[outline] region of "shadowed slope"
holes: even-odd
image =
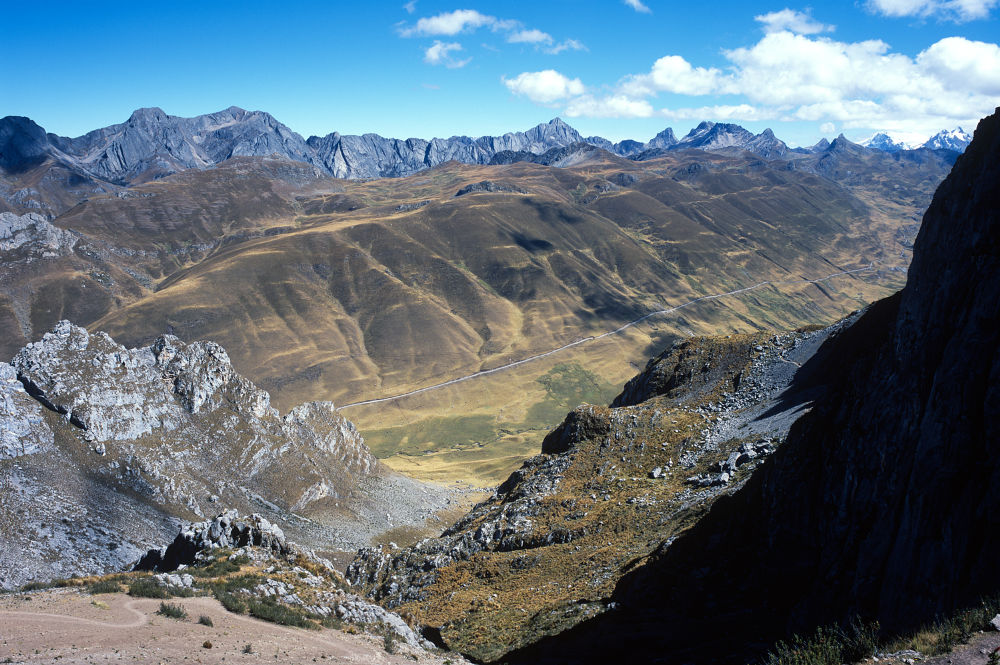
[[[981,121],[972,145],[939,189],[925,217],[906,287],[899,295],[874,305],[851,330],[828,344],[822,373],[829,380],[829,395],[794,425],[784,446],[733,496],[719,500],[702,521],[620,582],[614,596],[623,608],[512,656],[511,662],[599,662],[609,654],[610,639],[627,642],[634,657],[654,662],[732,662],[758,656],[772,640],[828,622],[845,621],[855,614],[878,619],[888,631],[903,631],[1000,589],[996,565],[997,455],[1000,372],[998,304],[1000,297],[1000,112]]]

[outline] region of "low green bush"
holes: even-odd
[[[157,614],[159,614],[171,618],[181,620],[186,619],[188,615],[184,607],[178,604],[172,603],[161,602]]]
[[[94,595],[98,594],[113,593],[121,592],[123,589],[121,585],[117,580],[111,579],[104,579],[91,583],[87,588],[87,592]]]
[[[160,586],[151,577],[141,577],[132,581],[129,585],[128,595],[133,597],[162,599],[171,598],[167,590]]]

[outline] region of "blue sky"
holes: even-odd
[[[646,140],[669,125],[682,135],[702,119],[739,123],[757,132],[767,127],[798,146],[843,132],[851,139],[864,139],[879,129],[911,141],[960,124],[971,131],[976,120],[1000,104],[1000,0],[859,0],[810,6],[791,3],[693,2],[682,3],[648,0],[497,2],[442,1],[231,3],[41,2],[4,4],[4,52],[0,80],[0,115],[27,115],[53,133],[71,136],[124,120],[138,107],[159,106],[171,115],[192,116],[234,106],[268,111],[301,135],[374,132],[395,138],[494,134],[527,128],[559,115],[585,135]]]

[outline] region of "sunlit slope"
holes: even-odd
[[[343,193],[295,200],[297,211],[284,224],[274,221],[268,236],[222,242],[202,259],[175,271],[152,292],[93,324],[135,344],[170,329],[184,338],[214,338],[231,350],[237,365],[273,392],[279,406],[324,396],[342,404],[382,396],[490,368],[610,329],[660,307],[769,280],[812,278],[886,259],[890,253],[872,219],[871,208],[842,186],[816,175],[769,166],[757,160],[710,156],[710,167],[693,168],[684,156],[637,164],[609,158],[563,169],[530,164],[484,167],[451,164],[404,179],[345,184]],[[176,221],[134,223],[135,234],[173,237]],[[205,233],[235,233],[220,222],[183,227],[189,242],[203,241]],[[498,191],[456,192],[487,179]],[[744,323],[766,326],[769,322],[751,313]],[[273,200],[266,192],[255,199],[261,206]],[[843,311],[843,301],[827,312],[832,316]],[[280,200],[269,214],[281,215]]]
[[[533,356],[616,328],[647,313],[712,295],[774,282],[734,296],[704,302],[630,329],[628,333],[572,347],[551,357],[411,398],[351,408],[346,412],[389,464],[428,477],[495,483],[531,451],[576,399],[606,403],[639,362],[676,336],[790,328],[831,321],[902,286],[916,217],[931,198],[930,166],[897,169],[891,187],[878,164],[851,159],[850,168],[869,169],[871,178],[839,182],[795,164],[696,152],[683,152],[640,163],[598,155],[566,169],[526,163],[490,167],[449,164],[406,178],[347,183],[314,176],[305,166],[272,160],[239,160],[209,171],[187,172],[130,189],[127,198],[97,196],[55,221],[106,241],[108,262],[145,281],[145,288],[112,293],[88,324],[130,344],[146,343],[166,330],[186,339],[213,339],[227,346],[237,368],[269,391],[281,409],[305,400],[332,399],[341,405],[408,392]],[[540,382],[560,365],[593,388],[552,392]],[[810,285],[800,282],[870,265],[872,270]]]
[[[90,197],[51,221],[54,225],[70,231],[78,239],[72,251],[41,259],[24,248],[4,253],[0,275],[0,333],[0,358],[7,360],[24,344],[36,339],[64,318],[85,326],[153,291],[166,279],[226,245],[237,244],[253,237],[293,228],[300,205],[296,197],[320,191],[339,191],[340,181],[318,177],[312,166],[283,160],[238,158],[206,171],[193,170],[125,189],[116,187],[113,195],[94,189]]]

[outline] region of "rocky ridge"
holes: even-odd
[[[209,520],[183,525],[170,545],[150,550],[135,566],[134,571],[153,571],[152,579],[166,594],[183,596],[213,594],[231,611],[255,613],[252,605],[280,607],[297,618],[303,627],[323,625],[349,624],[367,632],[385,635],[409,648],[412,656],[434,646],[419,635],[399,616],[350,592],[341,575],[328,561],[286,539],[282,529],[259,514],[241,516],[236,510],[228,510]]]
[[[720,497],[743,485],[750,473],[781,444],[791,423],[818,393],[789,389],[797,366],[813,355],[824,340],[844,327],[840,325],[817,332],[685,340],[666,350],[629,384],[610,409],[585,405],[570,413],[563,424],[545,438],[541,455],[529,460],[489,497],[440,536],[403,549],[388,547],[362,549],[347,570],[347,579],[386,606],[412,614],[438,642],[479,661],[502,662],[512,651],[613,608],[612,590],[631,560],[648,555],[661,538],[672,538]]]
[[[0,534],[6,543],[0,559],[0,584],[8,588],[30,579],[52,577],[69,568],[79,573],[102,572],[135,559],[143,546],[175,528],[177,517],[206,515],[222,505],[261,512],[289,524],[297,539],[329,548],[356,548],[395,523],[418,523],[443,504],[448,492],[403,478],[380,467],[354,427],[328,402],[305,403],[281,416],[270,404],[269,395],[235,372],[224,349],[211,342],[184,343],[171,335],[161,336],[151,346],[127,349],[100,332],[93,334],[64,320],[42,339],[23,348],[9,365],[1,365],[0,404],[3,426],[0,492],[7,520],[0,516]],[[106,557],[97,541],[117,533],[116,556]],[[87,537],[78,520],[85,518],[96,538]],[[49,501],[35,502],[32,496],[49,496]],[[33,528],[17,527],[26,518]]]

